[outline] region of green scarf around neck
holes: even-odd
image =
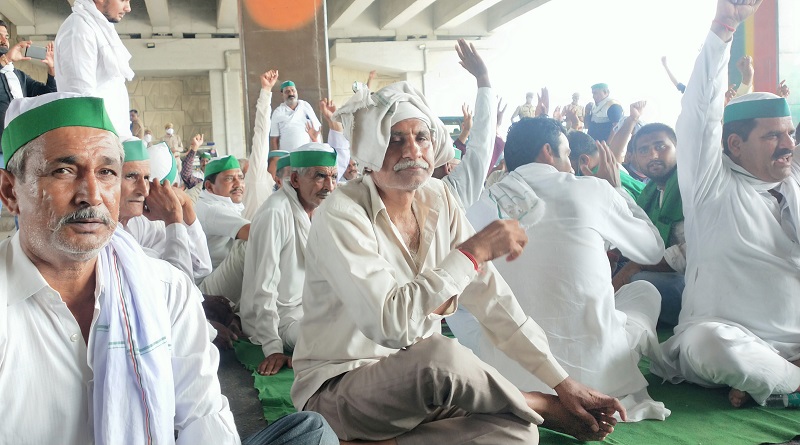
[[[681,197],[678,182],[677,170],[675,170],[666,183],[664,190],[664,194],[662,203],[659,207],[659,199],[660,193],[654,181],[650,181],[644,188],[636,202],[647,214],[661,235],[666,247],[670,247],[669,240],[673,225],[684,220]]]

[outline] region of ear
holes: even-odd
[[[203,188],[208,191],[213,193],[213,183],[209,180],[205,180],[203,184]]]
[[[6,170],[0,168],[0,200],[4,206],[8,208],[9,212],[15,216],[19,214],[18,203],[16,195],[15,184],[16,180],[15,176]]]
[[[542,163],[550,165],[554,165],[554,160],[555,158],[553,149],[549,143],[545,143],[535,161],[539,163]]]
[[[291,174],[290,179],[290,183],[292,187],[296,189],[299,188],[299,173],[296,171],[292,171]]]
[[[742,146],[743,140],[739,135],[735,134],[730,134],[727,140],[728,151],[732,159],[739,159],[741,156],[743,147]]]

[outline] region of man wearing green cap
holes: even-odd
[[[305,251],[308,234],[315,211],[336,187],[338,173],[336,152],[326,144],[310,143],[302,146],[290,154],[291,173],[281,190],[270,196],[257,212],[252,222],[251,236],[247,244],[240,311],[243,330],[253,343],[261,345],[265,358],[256,370],[263,375],[274,375],[286,364],[291,365],[291,358],[283,352],[293,350],[299,333],[299,321],[303,318],[302,295],[305,273]]]
[[[222,295],[237,304],[240,298],[245,251],[245,241],[249,239],[250,221],[242,216],[244,210],[243,199],[245,188],[244,177],[238,161],[232,154],[224,158],[212,161],[206,166],[204,188],[197,201],[196,211],[206,235],[213,268],[213,272],[200,283],[200,288],[206,295]]]
[[[321,124],[310,104],[305,101],[298,99],[298,93],[295,83],[289,80],[282,83],[280,89],[284,101],[272,112],[270,132],[270,151],[279,149],[291,152],[300,146],[312,141],[307,132],[308,123],[316,130],[320,130]],[[270,166],[270,172],[274,173],[274,162]]]
[[[680,144],[677,149],[678,178],[685,216],[686,241],[690,248],[687,253],[686,286],[676,335],[662,345],[668,362],[665,366],[652,368],[655,373],[673,382],[686,381],[709,387],[730,387],[729,400],[735,408],[751,399],[762,405],[771,394],[788,394],[800,390],[800,245],[800,165],[795,157],[794,128],[786,100],[771,93],[752,93],[737,98],[724,106],[730,48],[735,29],[755,12],[763,0],[718,0],[716,16],[688,83],[676,129]]]
[[[0,417],[0,443],[113,444],[123,439],[132,443],[176,443],[200,443],[237,444],[239,440],[227,400],[221,393],[217,377],[218,353],[209,342],[200,294],[188,276],[163,261],[148,257],[125,230],[117,230],[124,154],[102,99],[82,97],[68,93],[56,93],[13,101],[9,108],[2,143],[7,168],[0,171],[0,199],[19,220],[20,229],[15,236],[0,243],[0,287],[0,392],[4,405],[15,399],[14,408]]]
[[[122,188],[119,220],[125,230],[133,236],[147,254],[155,258],[163,259],[184,272],[195,280],[201,279],[211,272],[211,262],[204,232],[195,215],[193,203],[184,192],[159,178],[150,179],[150,160],[146,143],[138,139],[133,139],[123,143],[125,158],[122,173]]]
[[[598,83],[591,87],[594,104],[586,121],[588,134],[598,141],[609,141],[614,126],[619,122],[623,115],[623,107],[610,97],[610,92],[608,84],[602,83]]]

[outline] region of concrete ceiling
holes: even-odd
[[[362,41],[410,40],[450,38],[454,36],[482,37],[550,0],[326,0],[330,40],[347,39]],[[224,37],[235,38],[239,30],[238,17],[239,0],[132,0],[132,12],[116,27],[119,33],[133,38],[186,37]],[[1,0],[0,14],[16,26],[17,35],[31,38],[53,36],[69,13],[72,0]]]

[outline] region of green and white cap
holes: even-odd
[[[727,124],[731,122],[751,119],[756,118],[769,118],[790,117],[791,113],[789,105],[786,99],[771,93],[763,92],[757,92],[740,96],[731,100],[725,108],[723,122]]]
[[[89,97],[74,93],[57,92],[39,96],[11,100],[5,115],[5,128],[0,141],[6,166],[17,151],[24,145],[49,131],[64,127],[85,127],[106,130],[116,135],[113,125],[106,112],[103,99],[95,97]]]
[[[221,172],[234,169],[240,169],[240,165],[236,157],[229,155],[229,156],[209,162],[206,166],[205,173],[205,179],[209,178],[208,177]]]
[[[337,167],[337,158],[335,150],[325,143],[312,142],[303,145],[299,147],[289,155],[290,159],[290,164],[292,168],[321,167]]]
[[[149,154],[147,148],[147,143],[137,138],[133,138],[123,142],[124,156],[125,154],[124,162],[129,162],[149,160]]]
[[[176,182],[177,174],[177,164],[171,150],[167,144],[162,141],[147,148],[150,159],[150,172],[151,178],[156,178],[160,181],[166,180],[170,183]]]

